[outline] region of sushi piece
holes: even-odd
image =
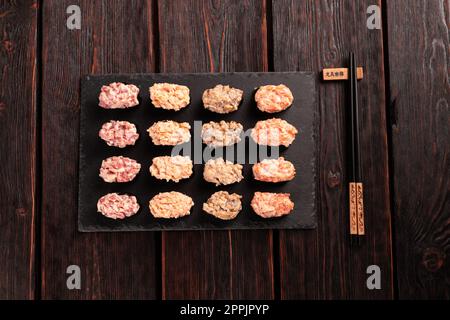
[[[129,182],[133,180],[139,172],[141,168],[141,166],[136,160],[129,158],[121,156],[113,156],[115,157],[110,157],[102,161],[102,163],[99,176],[106,182],[110,183],[117,182],[121,183],[124,182]]]
[[[167,219],[174,218],[179,218],[190,214],[190,211],[194,204],[192,198],[182,193],[173,191],[169,192],[160,193],[152,198],[149,203],[149,208],[152,215],[156,218],[163,218]]]
[[[233,164],[231,161],[225,160],[222,158],[215,159],[211,159],[207,161],[204,167],[203,176],[205,181],[213,183],[217,186],[222,185],[229,185],[235,183],[240,182],[243,178],[242,172],[243,166],[239,164]]]
[[[99,106],[106,109],[123,109],[133,107],[139,104],[138,97],[139,92],[139,88],[131,83],[127,85],[123,83],[119,82],[114,82],[106,86],[102,86],[101,91],[99,95]]]
[[[188,87],[183,85],[174,84],[166,83],[156,83],[149,88],[150,96],[152,103],[156,108],[160,108],[168,110],[178,111],[188,106],[190,102],[190,91]]]
[[[251,206],[256,214],[264,218],[270,218],[279,217],[290,214],[294,207],[294,203],[291,201],[289,193],[277,193],[259,192],[255,192],[254,196],[251,202]]]
[[[242,209],[241,198],[243,197],[235,193],[231,194],[225,191],[220,191],[213,194],[203,205],[203,210],[207,213],[216,217],[222,220],[230,220],[235,218]]]
[[[152,163],[150,170],[151,175],[158,179],[162,180],[178,182],[183,179],[189,178],[193,173],[193,164],[191,159],[187,156],[181,156],[162,156],[153,158]]]
[[[110,193],[103,196],[98,200],[97,205],[97,210],[104,216],[113,219],[123,219],[135,215],[138,211],[140,207],[135,196],[125,195],[120,195],[116,193]]]
[[[112,146],[116,147],[123,148],[130,145],[134,145],[139,137],[138,133],[135,125],[129,122],[125,121],[118,121],[112,120],[103,124],[101,129],[99,132],[99,137],[106,142],[108,146]]]
[[[293,164],[282,157],[277,158],[279,159],[266,159],[258,163],[253,165],[253,174],[255,179],[259,181],[276,183],[279,182],[283,182],[292,180],[295,176],[296,172]]]
[[[191,127],[186,121],[181,123],[169,120],[166,121],[160,121],[155,123],[147,130],[152,140],[153,144],[157,145],[172,146],[184,143],[189,141],[191,137],[190,131]]]
[[[267,85],[259,87],[259,88],[255,94],[255,100],[257,104],[258,109],[264,112],[273,113],[280,112],[287,109],[292,105],[294,98],[291,91],[288,87],[283,84],[278,85]]]
[[[295,139],[296,134],[298,133],[297,129],[286,121],[278,118],[274,118],[266,120],[257,122],[251,133],[251,137],[257,144],[271,146],[283,146],[287,147],[292,144]]]
[[[211,122],[203,124],[201,134],[203,142],[207,145],[211,147],[218,147],[229,146],[240,142],[241,138],[240,136],[243,131],[243,126],[239,123],[232,121],[228,122],[220,121],[220,123],[211,121]]]
[[[243,95],[243,91],[239,89],[233,88],[227,85],[223,85],[219,84],[213,88],[205,90],[202,96],[202,99],[204,107],[209,110],[216,113],[225,114],[233,112],[237,110],[242,99]]]

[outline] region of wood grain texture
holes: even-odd
[[[449,191],[450,187],[449,134],[450,119],[449,114],[450,94],[449,69],[450,57],[449,42],[450,2],[435,0],[428,1],[414,1],[400,0],[387,2],[390,78],[390,106],[393,117],[392,135],[395,230],[399,299],[450,299],[450,210]]]
[[[282,299],[352,299],[380,299],[393,297],[392,265],[387,143],[385,107],[385,87],[382,31],[366,29],[366,10],[369,5],[376,4],[380,5],[380,1],[350,1],[312,0],[306,1],[278,0],[272,2],[274,67],[275,71],[311,70],[317,72],[326,67],[339,67],[348,65],[348,54],[351,49],[355,52],[358,64],[364,67],[364,80],[359,81],[361,142],[364,152],[362,160],[362,178],[365,186],[366,234],[361,247],[351,247],[349,239],[349,224],[347,179],[346,132],[345,113],[348,105],[347,82],[328,82],[320,84],[319,94],[320,126],[319,183],[318,194],[319,200],[318,229],[311,231],[290,231],[280,232],[280,290]],[[381,290],[369,290],[366,285],[366,267],[374,264],[381,268]]]
[[[42,116],[43,146],[42,245],[42,299],[138,299],[155,298],[159,280],[155,269],[160,263],[157,253],[154,233],[112,233],[84,234],[77,232],[78,154],[79,106],[79,92],[80,76],[91,73],[150,72],[154,70],[154,58],[152,24],[152,1],[117,1],[54,1],[44,1],[43,12],[43,80],[42,95],[43,111]],[[72,264],[80,265],[82,281],[82,290],[67,290],[66,285],[66,267]],[[82,11],[81,30],[70,30],[66,28],[66,8],[70,5],[79,5]]]
[[[0,140],[2,145],[0,155],[0,209],[0,299],[34,299],[34,279],[35,239],[34,226],[36,219],[36,194],[35,190],[36,182],[36,119],[37,67],[36,63],[37,41],[37,1],[1,1],[0,6],[0,68],[1,72],[0,101]]]
[[[158,2],[161,72],[216,72],[239,71],[267,71],[268,67],[266,12],[266,2],[259,0],[235,1],[162,1]],[[162,245],[163,261],[162,266],[163,280],[163,299],[187,299],[191,298],[216,299],[236,299],[253,298],[268,299],[274,297],[272,231],[252,231],[163,232]]]

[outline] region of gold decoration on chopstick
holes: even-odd
[[[349,186],[349,202],[350,222],[350,234],[353,235],[358,235],[358,230],[357,209],[357,192],[356,183],[350,181]]]
[[[364,235],[365,233],[364,209],[363,192],[363,183],[356,183],[356,195],[357,205],[356,203],[357,210],[358,230],[358,235]]]

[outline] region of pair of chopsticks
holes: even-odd
[[[349,183],[349,202],[350,224],[350,238],[352,243],[359,243],[361,238],[365,233],[364,211],[363,190],[361,167],[361,161],[359,120],[357,79],[357,67],[355,59],[355,55],[352,51],[350,54],[350,66],[349,70],[350,88],[351,91],[350,96],[350,107],[351,135],[350,139],[351,153],[351,161]]]

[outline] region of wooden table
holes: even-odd
[[[440,0],[350,1],[312,0],[178,1],[160,0],[43,0],[0,1],[0,62],[2,79],[0,89],[0,208],[0,298],[46,299],[173,298],[338,299],[450,298],[449,105],[449,1]],[[349,50],[355,50],[358,62],[365,68],[365,79],[359,83],[363,154],[362,168],[366,194],[367,235],[361,247],[349,246],[348,228],[344,113],[346,106],[346,82],[319,83],[320,132],[318,229],[308,231],[151,232],[82,234],[77,231],[79,83],[81,75],[127,72],[319,71],[324,67],[345,66]],[[81,266],[82,290],[68,290],[66,268],[73,264]],[[367,7],[378,4],[382,14],[382,30],[366,28]],[[66,7],[74,4],[81,8],[81,30],[68,30]],[[366,285],[368,265],[379,265],[381,272],[381,290],[369,290]]]

